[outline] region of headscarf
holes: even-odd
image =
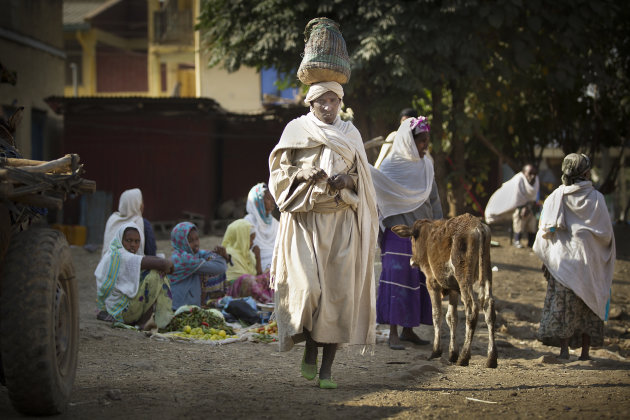
[[[562,163],[562,174],[561,179],[563,184],[568,186],[580,181],[586,181],[587,179],[585,176],[586,172],[591,169],[591,160],[584,154],[571,153],[565,157]]]
[[[133,222],[125,222],[118,229],[115,236],[110,242],[94,273],[96,277],[97,295],[97,305],[100,310],[105,310],[115,318],[122,323],[122,312],[128,305],[129,299],[135,297],[138,292],[142,260],[143,256],[129,252],[123,247],[122,242],[125,230],[129,228],[139,231],[138,227]]]
[[[417,209],[427,200],[430,194],[434,179],[434,170],[433,163],[427,155],[420,158],[412,133],[411,125],[418,120],[414,118],[409,118],[402,122],[396,134],[393,144],[391,153],[382,162],[379,169],[370,166],[379,208],[379,220],[381,221],[389,216],[408,213]]]
[[[137,188],[124,191],[121,195],[119,201],[118,211],[113,213],[109,218],[106,224],[104,235],[104,239],[102,252],[102,256],[104,256],[112,240],[116,235],[120,226],[128,222],[134,223],[137,227],[140,234],[141,243],[138,251],[138,255],[144,255],[144,245],[145,241],[144,234],[144,223],[141,210],[143,201],[141,190]]]
[[[188,236],[190,231],[198,228],[193,223],[187,222],[181,222],[174,227],[171,233],[171,244],[173,248],[173,252],[171,256],[174,266],[173,273],[168,275],[172,283],[176,283],[187,278],[196,272],[208,259],[217,257],[217,254],[201,249],[196,253],[193,252],[188,241]]]
[[[228,266],[226,274],[227,280],[231,282],[244,274],[256,275],[255,257],[253,253],[250,249],[250,237],[254,227],[251,223],[244,219],[238,219],[228,225],[221,245],[225,248],[227,253],[231,255],[232,265]]]
[[[263,271],[270,265],[279,224],[277,220],[273,218],[271,214],[267,215],[264,203],[264,197],[267,186],[263,183],[259,183],[252,188],[248,195],[246,207],[247,214],[244,219],[252,224],[256,235],[253,243],[260,248],[261,264]]]
[[[337,95],[342,100],[344,95],[343,87],[337,82],[331,81],[329,82],[323,82],[315,83],[311,85],[304,100],[304,101],[308,106],[314,100],[318,98],[327,92],[331,91]]]

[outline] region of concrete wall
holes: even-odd
[[[207,68],[207,59],[203,58],[200,61],[200,97],[211,98],[218,102],[223,108],[231,112],[246,113],[255,112],[259,112],[263,109],[262,105],[261,90],[261,77],[259,72],[252,68],[242,68],[238,71],[233,73],[228,73],[226,70],[219,66],[212,68]]]
[[[0,27],[2,31],[0,35],[0,60],[5,67],[17,73],[17,84],[13,86],[6,84],[0,84],[0,106],[24,106],[25,110],[22,121],[16,133],[17,145],[24,157],[31,157],[31,127],[33,110],[45,111],[47,117],[44,129],[44,158],[49,159],[55,157],[59,150],[58,144],[62,122],[61,118],[53,113],[43,99],[52,95],[63,95],[64,71],[62,22],[62,0],[0,0]]]

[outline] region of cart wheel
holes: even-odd
[[[47,415],[60,413],[65,410],[70,397],[77,366],[78,336],[78,291],[69,246],[62,233],[53,229],[33,228],[13,236],[3,263],[0,279],[0,341],[1,358],[9,396],[14,407],[22,413],[32,415]]]

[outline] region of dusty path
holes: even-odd
[[[136,332],[111,328],[94,317],[95,288],[92,274],[100,253],[91,254],[81,248],[73,248],[73,255],[80,286],[81,312],[80,359],[72,402],[63,419],[170,418],[362,418],[533,418],[630,418],[630,358],[630,317],[630,226],[617,231],[618,258],[613,286],[613,311],[621,314],[607,323],[607,340],[603,348],[592,351],[593,360],[581,362],[572,351],[570,362],[558,363],[554,356],[559,350],[539,344],[534,338],[545,293],[545,284],[539,269],[540,263],[530,250],[510,248],[506,235],[496,231],[494,237],[502,246],[492,249],[492,263],[499,269],[494,274],[494,295],[497,301],[498,317],[499,368],[484,368],[487,331],[481,315],[469,367],[452,366],[445,359],[427,361],[431,346],[410,346],[404,351],[392,351],[382,342],[377,344],[372,355],[360,355],[357,348],[340,351],[333,373],[341,388],[335,391],[321,390],[299,375],[300,347],[286,353],[277,352],[275,345],[247,342],[216,346],[156,341]],[[0,388],[0,419],[20,418],[10,406],[5,388]],[[425,326],[415,329],[424,338],[431,338],[431,328]],[[201,246],[210,247],[219,240],[215,237],[205,237]],[[159,241],[159,251],[170,252],[167,241]],[[464,324],[460,321],[460,338]]]

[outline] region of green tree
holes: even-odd
[[[448,189],[453,211],[458,214],[468,209],[466,187],[486,179],[491,165],[499,157],[517,170],[526,162],[539,162],[542,147],[557,145],[567,152],[579,150],[594,152],[603,146],[620,145],[627,139],[629,126],[628,97],[628,7],[621,7],[615,0],[403,1],[377,0],[322,0],[318,2],[279,0],[205,0],[198,25],[210,57],[209,65],[222,65],[230,71],[245,65],[259,69],[272,66],[288,75],[287,83],[298,84],[295,74],[304,47],[303,30],[308,20],[320,16],[329,17],[340,23],[352,62],[352,76],[346,87],[346,104],[355,110],[355,123],[366,139],[384,134],[394,128],[398,111],[413,101],[418,110],[432,119],[432,141],[438,185],[445,209]]]

